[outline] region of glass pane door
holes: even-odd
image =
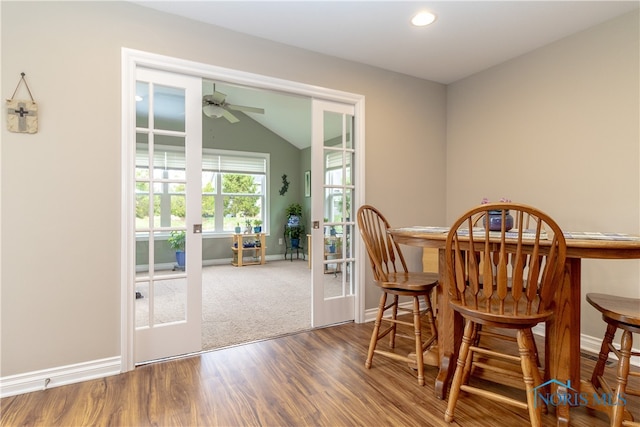
[[[354,106],[318,101],[314,101],[313,107],[314,121],[312,156],[313,174],[313,188],[322,188],[321,197],[312,201],[313,217],[323,219],[321,227],[312,230],[313,254],[322,254],[313,256],[313,326],[317,327],[354,319],[355,289],[353,244],[354,229],[353,198],[355,187],[353,166],[356,153],[354,141]]]
[[[201,234],[193,232],[195,223],[200,223],[201,175],[201,81],[197,78],[141,68],[136,73],[136,132],[135,175],[135,259],[135,363],[198,351],[201,347]]]

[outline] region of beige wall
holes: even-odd
[[[639,34],[637,11],[550,45],[449,86],[447,101],[447,222],[452,221],[456,215],[487,197],[495,201],[502,197],[534,205],[546,211],[566,230],[613,231],[638,234],[640,221],[640,139]],[[583,292],[603,292],[640,297],[640,267],[638,261],[605,261],[585,260],[583,264]],[[601,337],[605,330],[600,317],[588,304],[583,304],[582,334]]]
[[[120,355],[120,93],[121,47],[126,47],[364,95],[366,99],[366,200],[379,206],[396,224],[443,223],[445,215],[445,86],[277,44],[146,9],[133,4],[113,2],[1,2],[2,60],[2,95],[11,95],[21,72],[25,72],[40,109],[40,131],[35,135],[11,134],[2,125],[1,168],[2,243],[1,357],[0,376],[4,376]],[[420,254],[412,254],[412,266],[419,268]],[[407,210],[407,195],[418,196]]]

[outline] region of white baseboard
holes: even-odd
[[[0,398],[42,390],[49,388],[100,378],[121,373],[121,360],[120,356],[113,357],[75,364],[9,376],[4,377],[0,377]]]

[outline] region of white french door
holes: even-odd
[[[135,187],[135,275],[133,279],[136,293],[135,308],[134,363],[194,352],[201,350],[201,267],[202,258],[201,223],[202,89],[201,78],[139,67],[136,70],[136,112]],[[184,260],[170,244],[173,238],[179,240],[181,235],[185,235]]]
[[[355,319],[356,274],[354,245],[355,227],[354,203],[357,184],[355,177],[354,168],[357,145],[354,138],[355,110],[353,105],[317,100],[312,100],[312,107],[312,224],[312,327],[319,327]]]

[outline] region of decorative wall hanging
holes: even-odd
[[[25,73],[21,73],[21,78],[11,98],[6,100],[7,106],[7,127],[10,132],[23,133],[37,133],[38,129],[38,120],[37,116],[38,108],[25,79]],[[24,83],[31,100],[14,99],[21,83]]]
[[[289,185],[289,181],[287,180],[287,176],[288,175],[284,174],[282,176],[282,186],[279,192],[279,193],[282,197],[288,190]]]

